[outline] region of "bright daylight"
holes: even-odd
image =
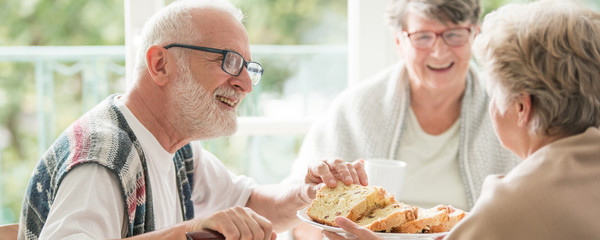
[[[250,239],[261,240],[498,239],[600,239],[600,158],[600,21],[600,3],[595,0],[96,0],[92,1],[4,0],[0,3],[0,214],[0,240],[29,239]]]

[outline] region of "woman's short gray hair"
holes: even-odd
[[[479,21],[481,9],[479,0],[389,0],[387,15],[388,24],[395,30],[399,29],[401,30],[405,24],[406,16],[409,10],[422,14],[426,17],[438,20],[440,22],[444,23],[451,22],[455,24],[466,22],[477,24]]]
[[[137,53],[137,57],[134,70],[135,75],[134,79],[137,79],[140,73],[146,69],[146,53],[149,48],[154,45],[160,45],[164,46],[171,43],[192,44],[196,41],[200,40],[202,34],[201,29],[197,29],[193,24],[191,20],[191,11],[195,9],[206,8],[218,9],[232,16],[241,23],[243,19],[243,15],[240,9],[236,8],[232,3],[227,0],[180,0],[172,3],[160,10],[146,22],[141,33]],[[181,51],[178,55],[178,61],[181,61],[189,57],[189,51]],[[178,51],[178,49],[173,50]]]
[[[474,54],[483,66],[494,89],[490,89],[496,100],[498,108],[502,113],[506,110],[505,106],[522,93],[529,93],[532,101],[532,116],[529,128],[534,134],[550,136],[568,136],[584,132],[588,127],[600,125],[600,14],[588,8],[564,1],[540,1],[523,5],[508,5],[485,17],[481,33],[476,39],[474,45]]]

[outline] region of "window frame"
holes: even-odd
[[[397,61],[396,51],[393,45],[393,39],[388,28],[382,21],[381,13],[385,11],[387,0],[373,0],[369,1],[353,0],[347,0],[348,4],[348,72],[347,87],[358,83],[393,64]],[[125,0],[126,74],[128,80],[131,73],[137,47],[134,41],[141,31],[146,20],[165,5],[165,0]],[[239,117],[240,124],[236,135],[265,135],[306,134],[314,120],[313,117],[274,118],[270,117]]]

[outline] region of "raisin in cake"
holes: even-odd
[[[431,227],[436,226],[449,222],[450,207],[442,205],[437,206],[429,209],[419,208],[416,214],[417,216],[416,220],[407,222],[399,226],[392,229],[392,232],[407,233],[431,233]]]
[[[376,232],[390,232],[393,227],[399,226],[407,222],[415,220],[415,214],[417,207],[410,205],[402,203],[394,203],[396,204],[391,204],[383,208],[379,208],[374,210],[357,221],[357,224]]]
[[[441,223],[440,225],[432,226],[430,230],[431,233],[435,233],[446,232],[450,231],[457,223],[465,217],[466,213],[462,210],[454,208],[450,206],[449,210],[451,211],[449,215],[449,221]]]
[[[307,211],[307,215],[317,222],[331,226],[337,226],[334,221],[335,217],[340,216],[345,217],[353,221],[355,221],[364,215],[368,214],[374,209],[384,206],[386,201],[385,192],[384,188],[373,186],[363,186],[355,184],[346,185],[340,181],[334,189],[324,185],[317,193],[316,197],[312,202]]]

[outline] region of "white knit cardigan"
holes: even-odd
[[[302,181],[306,173],[306,168],[310,162],[335,157],[350,161],[362,158],[384,158],[395,159],[400,148],[405,118],[410,104],[410,94],[408,77],[404,63],[400,62],[363,83],[342,92],[333,103],[328,113],[314,123],[305,138],[298,157],[294,163],[291,174],[284,182],[286,183]],[[470,209],[478,197],[485,177],[491,174],[506,173],[518,163],[518,157],[502,147],[493,130],[487,110],[489,100],[484,88],[478,77],[476,67],[472,64],[467,77],[465,93],[462,100],[460,118],[459,160],[461,173]]]

